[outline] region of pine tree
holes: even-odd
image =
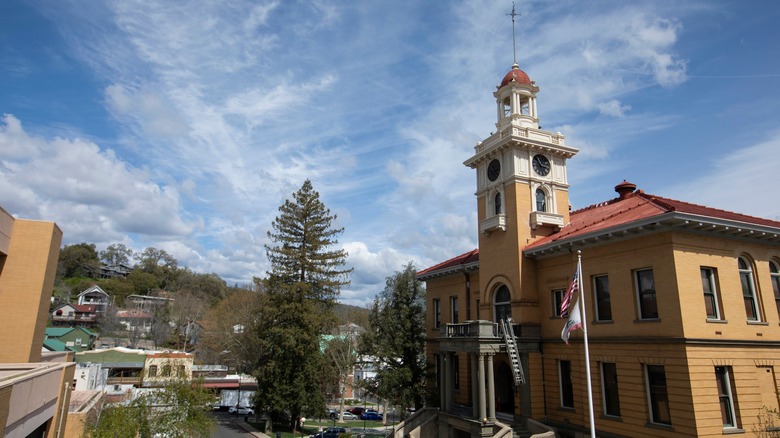
[[[267,279],[262,282],[264,292],[267,296],[266,304],[258,316],[255,329],[259,342],[259,358],[254,374],[258,379],[257,406],[259,410],[278,414],[289,413],[292,427],[300,416],[321,414],[325,404],[321,383],[325,360],[320,348],[320,338],[333,323],[332,307],[341,287],[348,284],[349,269],[344,268],[347,254],[344,250],[331,248],[337,244],[336,237],[344,230],[331,228],[332,222],[336,219],[320,200],[310,181],[306,180],[300,190],[293,194],[293,200],[287,200],[279,209],[281,214],[272,222],[273,231],[267,234],[275,246],[265,246],[272,268]]]
[[[382,399],[389,400],[393,406],[421,408],[425,397],[425,380],[427,369],[424,351],[425,341],[425,291],[421,282],[417,280],[415,267],[410,262],[404,269],[387,278],[384,291],[378,295],[369,314],[370,330],[362,336],[362,354],[375,357],[379,362],[377,375],[370,390]]]

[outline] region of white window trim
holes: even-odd
[[[654,321],[660,319],[660,312],[658,309],[658,302],[659,304],[657,286],[655,282],[655,275],[653,267],[649,267],[645,268],[634,269],[632,272],[635,291],[637,319],[645,321]],[[657,317],[643,317],[642,298],[639,279],[639,272],[651,271],[653,275],[653,285],[655,293],[655,298]]]
[[[606,277],[609,284],[609,275],[607,274],[592,275],[592,287],[593,295],[594,309],[595,317],[596,321],[613,321],[612,316],[608,319],[602,319],[602,317],[599,313],[599,305],[597,283],[597,278]],[[610,296],[610,312],[611,310],[611,293]]]
[[[763,322],[761,306],[755,283],[755,271],[753,268],[752,260],[745,256],[740,256],[738,259],[738,269],[740,278],[744,272],[749,274],[749,286],[756,313],[756,320],[747,319],[750,323]],[[739,268],[739,260],[743,260],[748,267],[747,269],[743,269]],[[744,291],[742,291],[743,295],[744,300]],[[741,283],[741,278],[740,279],[740,285]]]
[[[733,423],[732,425],[728,426],[724,424],[723,427],[725,429],[739,429],[739,426],[737,422],[737,417],[734,402],[734,396],[732,390],[732,386],[731,371],[729,366],[720,366],[714,368],[723,368],[725,372],[724,374],[725,378],[725,384],[726,394],[728,398],[729,405],[731,416]]]

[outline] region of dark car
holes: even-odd
[[[359,417],[360,416],[362,415],[365,410],[365,408],[361,407],[354,407],[347,410],[347,412],[349,412]]]
[[[376,421],[382,421],[382,414],[379,413],[375,411],[369,410],[370,411],[366,411],[359,417],[363,420]]]
[[[330,427],[324,431],[310,436],[310,438],[338,438],[342,434],[346,433],[346,429],[342,427]]]

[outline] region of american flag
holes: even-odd
[[[579,282],[578,280],[580,272],[579,263],[572,278],[572,279],[562,299],[560,306],[560,316],[563,318],[568,316],[569,308],[572,298],[576,293],[579,289]]]

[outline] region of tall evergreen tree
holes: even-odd
[[[273,231],[267,234],[275,246],[265,246],[272,268],[268,278],[261,282],[267,297],[266,304],[258,316],[255,329],[259,340],[259,359],[253,374],[258,378],[257,409],[273,413],[289,413],[292,427],[300,416],[320,414],[324,407],[324,398],[320,383],[325,359],[320,349],[320,336],[333,324],[332,307],[341,287],[349,283],[348,276],[351,270],[344,267],[347,255],[343,249],[332,249],[338,243],[336,237],[344,230],[331,228],[335,218],[320,200],[310,181],[306,180],[301,188],[279,208],[280,214],[272,223]]]
[[[415,267],[410,262],[404,269],[387,278],[385,289],[376,297],[369,315],[370,329],[362,337],[362,353],[376,358],[379,362],[376,378],[371,382],[369,390],[396,406],[421,408],[425,398],[425,379],[427,371],[424,349],[425,343],[425,292],[423,284],[417,280]]]

